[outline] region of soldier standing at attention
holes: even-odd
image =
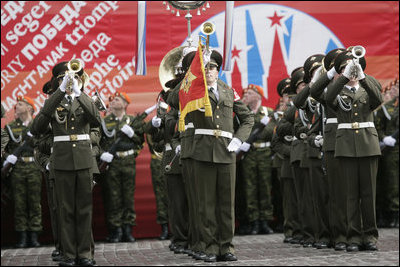
[[[205,67],[205,74],[211,105],[213,118],[205,117],[203,112],[199,110],[189,113],[187,123],[192,122],[194,129],[193,149],[191,154],[194,177],[197,183],[198,213],[200,220],[200,237],[205,245],[205,262],[214,262],[218,259],[222,261],[237,261],[232,242],[235,228],[234,213],[236,162],[235,151],[239,149],[243,141],[247,140],[254,123],[253,116],[234,90],[217,78],[222,62],[222,56],[214,49],[211,54],[210,61]],[[235,112],[241,123],[237,131],[233,133],[233,116]]]
[[[105,117],[102,123],[103,134],[100,143],[101,147],[105,152],[102,153],[100,159],[109,163],[109,167],[105,175],[104,183],[106,188],[108,201],[107,223],[110,228],[110,233],[107,241],[114,243],[122,241],[127,242],[133,242],[136,240],[132,235],[132,226],[136,225],[136,215],[134,205],[135,177],[136,175],[136,163],[135,159],[144,142],[144,134],[142,126],[143,121],[138,117],[131,116],[126,113],[126,108],[132,102],[125,92],[116,92],[110,104],[111,110],[111,114]],[[120,138],[118,144],[115,156],[108,151],[117,139]]]
[[[2,165],[12,164],[12,169],[10,173],[9,172],[14,202],[14,209],[15,229],[18,233],[18,241],[16,245],[17,248],[24,248],[29,246],[36,247],[40,246],[38,239],[38,234],[42,229],[41,193],[42,177],[40,171],[34,162],[33,152],[34,142],[32,134],[29,132],[32,126],[34,110],[34,103],[32,99],[26,96],[18,96],[15,108],[15,113],[16,119],[6,125],[5,129],[8,135],[9,141],[5,149],[6,160]],[[23,144],[23,142],[28,142],[29,145],[23,150],[19,157],[12,154],[14,150]]]
[[[272,221],[273,217],[273,210],[271,192],[272,194],[272,183],[271,179],[272,165],[271,151],[270,146],[275,122],[270,123],[273,110],[260,105],[264,94],[263,89],[259,86],[250,84],[244,90],[242,101],[248,105],[249,109],[253,112],[255,124],[253,130],[261,125],[265,126],[257,135],[257,139],[251,144],[244,142],[239,149],[245,153],[243,158],[240,162],[241,166],[241,175],[244,181],[244,187],[246,203],[246,209],[247,219],[251,226],[251,234],[272,234],[273,231],[268,224],[268,221]]]
[[[365,58],[360,58],[360,63],[355,62],[351,52],[347,51],[341,53],[335,60],[335,66],[336,72],[342,74],[336,81],[328,87],[326,98],[328,104],[337,111],[338,125],[336,136],[335,153],[343,170],[342,174],[347,182],[347,237],[348,245],[346,249],[350,253],[361,249],[370,250],[377,250],[378,231],[376,224],[375,208],[376,180],[378,165],[378,159],[381,154],[378,135],[373,122],[373,111],[382,103],[381,88],[380,84],[372,77],[364,74]]]
[[[398,143],[399,139],[398,135],[399,125],[399,80],[395,80],[397,81],[392,83],[389,90],[390,100],[382,104],[381,108],[377,111],[376,119],[377,125],[377,130],[381,141],[382,153],[382,157],[380,162],[381,166],[381,176],[377,179],[381,178],[381,188],[380,193],[383,195],[379,196],[382,200],[382,215],[384,218],[385,226],[392,228],[399,228],[399,172],[398,168],[399,162],[399,147]],[[392,137],[393,134],[394,136],[397,130],[397,137]]]
[[[82,64],[77,59],[69,62],[62,62],[56,65],[52,71],[60,85],[56,91],[46,100],[42,109],[34,121],[33,127],[36,133],[43,134],[47,131],[50,122],[53,135],[52,160],[49,168],[54,170],[55,184],[55,189],[58,204],[60,224],[60,239],[64,259],[60,262],[60,266],[72,266],[76,264],[90,266],[96,264],[93,258],[94,252],[92,229],[92,208],[93,164],[92,147],[90,137],[90,127],[99,127],[101,119],[97,108],[91,98],[83,92],[84,86],[88,79],[87,74],[83,71]]]

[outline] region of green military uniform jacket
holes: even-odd
[[[144,139],[144,130],[143,128],[144,124],[139,116],[133,116],[125,114],[120,121],[116,118],[114,114],[111,114],[103,118],[102,124],[102,128],[103,132],[100,143],[101,147],[104,151],[108,151],[119,136],[121,139],[117,148],[117,151],[126,151],[131,149],[135,149],[135,156],[137,156],[140,151],[143,147]],[[134,131],[134,134],[131,139],[119,130],[126,124],[132,127]]]
[[[71,106],[65,97],[65,93],[58,88],[45,102],[43,107],[38,115],[34,120],[33,127],[36,133],[43,134],[47,131],[50,122],[54,137],[70,135],[72,136],[80,134],[86,134],[90,135],[90,128],[100,126],[101,117],[97,108],[89,96],[83,93],[73,101]],[[53,157],[52,166],[55,170],[79,170],[93,167],[92,147],[91,140],[82,140],[80,141],[68,141],[54,142],[52,157]]]
[[[380,108],[377,112],[375,122],[376,120],[376,127],[378,132],[379,140],[383,140],[384,137],[392,135],[399,129],[399,114],[398,97],[389,101]],[[399,138],[397,138],[396,146],[398,147]]]
[[[276,121],[273,117],[273,111],[271,108],[263,107],[265,106],[260,106],[257,112],[254,116],[254,125],[252,129],[252,131],[255,129],[256,125],[260,123],[261,119],[267,114],[270,118],[269,122],[257,136],[257,138],[253,144],[255,143],[266,142],[271,142],[275,125],[276,125]],[[258,149],[265,150],[270,148],[264,147],[262,148],[256,148]],[[251,147],[255,148],[255,144]]]
[[[326,100],[326,93],[325,89],[331,81],[325,73],[311,86],[310,91],[310,95],[320,103],[323,105],[326,120],[331,119],[337,118],[336,112],[331,106],[327,105]],[[337,123],[325,123],[324,126],[324,134],[323,151],[334,151],[335,149],[336,137]]]
[[[220,80],[218,80],[217,86],[219,93],[219,100],[212,94],[209,96],[212,109],[212,113],[213,117],[205,117],[204,111],[197,110],[189,113],[187,122],[192,122],[195,129],[205,129],[220,130],[232,133],[234,137],[239,138],[243,143],[248,138],[254,123],[254,116],[244,103],[240,100],[234,101],[235,98],[233,89]],[[195,134],[194,136],[191,158],[200,161],[204,161],[218,163],[234,163],[236,160],[236,154],[227,150],[228,144],[230,143],[231,139],[224,137],[218,137],[209,135]],[[234,133],[233,117],[234,112],[240,121],[240,125],[237,131]]]
[[[24,137],[30,129],[32,126],[32,121],[28,126],[24,126],[22,121],[18,118],[17,118],[5,126],[5,131],[9,139],[7,146],[5,148],[5,158],[9,155],[24,142]],[[33,149],[36,142],[36,138],[32,138],[34,139],[29,139],[30,144],[30,148],[26,149],[25,150],[21,152],[20,157],[33,157]]]
[[[341,123],[370,122],[374,122],[373,111],[382,103],[381,88],[379,84],[373,77],[366,75],[365,79],[359,81],[360,88],[354,93],[345,86],[349,81],[346,77],[341,76],[333,83],[328,86],[326,98],[327,102],[332,108],[336,110],[338,118],[339,128]],[[360,157],[377,156],[381,155],[377,131],[374,126],[369,128],[353,129],[338,129],[336,134],[335,157]],[[338,94],[342,99],[346,105],[351,107],[351,111],[345,111],[338,102]]]

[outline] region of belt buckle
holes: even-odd
[[[357,122],[353,122],[352,125],[352,129],[358,129],[359,127],[359,123]]]
[[[72,134],[74,135],[70,135],[70,141],[77,141],[78,138],[76,134]]]
[[[222,135],[222,131],[220,130],[214,130],[214,134],[213,132],[214,136],[216,136],[217,138],[220,137]]]

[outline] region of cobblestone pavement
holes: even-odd
[[[228,265],[239,266],[284,265],[297,265],[338,266],[342,265],[375,266],[399,266],[399,229],[379,229],[378,252],[359,252],[355,253],[339,252],[329,249],[304,248],[297,245],[283,244],[283,234],[247,236],[235,236],[234,243],[236,250],[237,262],[228,262],[206,263],[202,261],[197,261],[184,254],[175,254],[168,249],[169,241],[161,241],[154,239],[143,239],[133,243],[119,243],[115,244],[105,243],[96,243],[95,250],[95,259],[98,266],[118,266],[122,265],[139,266],[148,265],[152,266],[169,265],[211,265],[224,266]],[[54,248],[50,246],[37,248],[15,249],[1,249],[1,266],[29,266],[58,265],[52,261],[50,255]]]

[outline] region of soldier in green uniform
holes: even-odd
[[[275,227],[276,232],[284,232],[285,238],[289,238],[292,234],[288,232],[288,228],[284,226],[286,216],[283,200],[284,197],[283,192],[283,183],[281,179],[281,168],[285,157],[280,153],[276,153],[273,148],[273,143],[271,139],[271,150],[272,148],[274,153],[272,161],[273,174],[274,172],[272,185],[273,191],[273,203],[275,212],[274,213],[277,218],[277,223]],[[272,139],[276,138],[276,131],[277,125],[282,118],[285,111],[290,103],[289,104],[290,99],[286,91],[290,86],[290,78],[284,78],[278,83],[277,88],[277,92],[280,97],[278,104],[273,114],[276,124],[274,128],[273,135]],[[276,145],[277,140],[275,140]]]
[[[161,119],[165,116],[168,106],[163,100],[164,90],[159,95],[158,104],[153,107],[157,109],[157,114],[148,122],[146,124],[144,128],[147,143],[151,153],[151,159],[150,166],[152,178],[153,190],[156,198],[157,224],[161,225],[161,233],[159,237],[160,240],[168,239],[169,235],[168,228],[168,220],[169,216],[168,211],[168,196],[166,180],[163,174],[162,163],[164,144],[164,130],[161,126]]]
[[[107,191],[108,207],[107,216],[106,220],[109,227],[110,234],[108,238],[108,242],[134,242],[135,238],[132,235],[132,226],[136,225],[136,215],[134,205],[135,177],[136,173],[135,160],[139,150],[142,149],[144,141],[143,122],[141,118],[126,114],[126,109],[131,101],[128,95],[123,92],[116,92],[113,99],[110,104],[111,108],[111,114],[105,117],[102,121],[102,128],[103,132],[100,144],[104,151],[101,155],[100,160],[110,163],[109,167],[105,175],[104,183]],[[108,151],[117,139],[120,138],[116,150],[115,156]]]
[[[398,186],[399,180],[399,173],[398,169],[399,161],[399,144],[398,146],[399,114],[398,100],[399,94],[399,85],[398,80],[392,83],[389,90],[390,99],[382,104],[376,115],[376,127],[381,141],[382,155],[380,163],[380,168],[381,172],[379,177],[381,186],[379,192],[377,192],[377,197],[382,199],[380,207],[378,208],[384,221],[384,226],[394,228],[394,227],[399,228],[399,190]],[[397,130],[397,137],[392,137],[393,134],[394,136]]]
[[[328,187],[327,180],[322,163],[322,155],[320,150],[322,135],[322,125],[321,123],[324,111],[320,103],[317,103],[316,100],[309,96],[310,94],[310,87],[313,82],[314,77],[320,69],[324,55],[320,54],[316,54],[307,58],[304,64],[305,75],[303,80],[307,83],[306,87],[297,95],[294,101],[295,105],[301,108],[312,116],[308,118],[308,122],[305,131],[307,143],[306,150],[306,155],[308,159],[308,165],[311,190],[311,202],[314,208],[313,221],[312,229],[314,234],[315,241],[314,246],[319,249],[326,248],[328,247],[330,240],[328,210]],[[318,141],[316,146],[315,139]]]
[[[334,249],[338,251],[346,250],[347,243],[346,236],[347,227],[346,214],[346,181],[340,173],[341,169],[337,158],[334,157],[336,135],[337,121],[336,111],[327,105],[325,98],[326,92],[326,87],[331,83],[333,79],[338,77],[334,65],[334,60],[341,52],[346,50],[343,48],[338,48],[330,51],[323,59],[323,66],[316,70],[312,80],[314,81],[310,87],[310,95],[320,103],[324,107],[322,116],[323,124],[323,138],[319,137],[317,143],[321,146],[324,154],[324,161],[323,163],[326,167],[328,182],[328,204],[329,230]]]
[[[30,131],[32,124],[33,116],[35,107],[32,99],[26,96],[22,97],[18,95],[15,110],[15,120],[5,126],[9,141],[5,149],[6,160],[2,165],[12,164],[12,171],[9,173],[14,202],[14,209],[15,229],[19,235],[16,247],[21,248],[29,246],[37,247],[40,246],[38,239],[38,233],[42,230],[41,191],[42,179],[40,171],[34,163],[33,152],[35,141]],[[28,144],[19,156],[13,154],[16,149],[26,143]]]
[[[293,173],[296,190],[299,214],[303,235],[303,247],[312,247],[315,240],[315,216],[314,211],[312,183],[309,173],[309,160],[307,154],[307,132],[311,124],[312,112],[308,106],[303,107],[303,102],[298,100],[302,95],[298,96],[307,88],[304,78],[305,73],[303,67],[292,72],[291,81],[291,91],[297,94],[293,100],[296,110],[293,123],[294,127],[294,134],[290,158],[293,169]]]
[[[363,57],[359,59],[359,63],[355,62],[351,52],[347,51],[341,53],[335,60],[335,70],[342,75],[332,84],[328,86],[326,101],[337,112],[338,124],[335,147],[335,157],[339,159],[342,170],[342,174],[347,182],[347,238],[348,244],[346,251],[353,252],[361,249],[370,250],[377,250],[378,231],[376,226],[375,207],[376,181],[378,159],[381,154],[378,135],[373,122],[373,110],[379,106],[382,101],[380,84],[372,77],[364,74],[365,61]]]
[[[193,111],[187,115],[186,124],[192,123],[194,130],[194,139],[191,148],[191,154],[193,173],[197,187],[198,215],[200,219],[199,226],[199,236],[204,244],[205,262],[214,262],[218,259],[222,261],[233,261],[237,260],[232,242],[234,231],[234,205],[236,165],[235,151],[239,149],[243,141],[247,140],[254,123],[253,116],[234,90],[218,79],[218,73],[222,63],[222,57],[217,51],[213,50],[205,72],[206,79],[213,116],[212,118],[205,117],[201,110]],[[233,134],[233,112],[237,115],[241,123],[239,129]]]
[[[268,221],[272,221],[273,217],[272,195],[272,183],[271,179],[272,163],[270,144],[275,124],[272,118],[273,109],[261,106],[261,102],[263,95],[263,89],[259,86],[249,84],[248,88],[245,87],[242,102],[247,105],[254,115],[255,126],[253,126],[252,135],[257,128],[263,127],[262,131],[258,132],[256,137],[252,143],[245,142],[240,146],[240,151],[246,152],[240,162],[241,166],[241,174],[242,178],[245,182],[244,187],[246,203],[246,214],[251,225],[251,234],[272,234],[273,230],[269,226]]]
[[[61,248],[64,257],[59,266],[88,265],[94,265],[94,247],[92,231],[92,198],[93,176],[93,162],[92,147],[90,137],[90,127],[99,127],[101,119],[97,108],[91,98],[83,92],[84,86],[88,79],[87,74],[83,71],[82,64],[76,61],[58,63],[52,70],[55,83],[58,88],[46,101],[40,112],[34,121],[33,127],[36,133],[45,134],[50,123],[53,135],[53,146],[49,169],[54,171],[55,185],[59,215]]]

